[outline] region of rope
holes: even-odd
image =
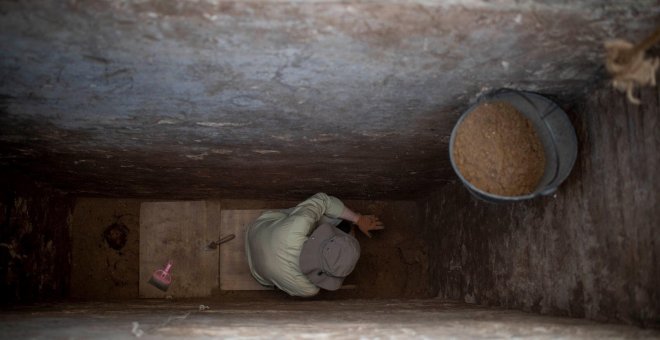
[[[634,45],[628,41],[622,40],[613,40],[605,42],[606,55],[606,68],[613,78],[612,83],[613,87],[622,92],[626,92],[628,100],[635,105],[641,104],[640,100],[633,95],[633,91],[636,86],[656,86],[656,73],[660,65],[660,59],[656,57],[646,58],[645,51],[660,40],[660,27],[655,32],[638,45]]]

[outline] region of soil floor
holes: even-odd
[[[124,199],[82,198],[77,201],[73,216],[73,230],[71,297],[90,299],[129,299],[138,297],[139,267],[139,216],[141,200]],[[356,235],[361,245],[361,256],[354,271],[344,282],[352,288],[334,292],[324,291],[318,297],[326,299],[345,298],[428,298],[435,295],[430,284],[427,244],[421,237],[420,215],[416,201],[348,201],[344,204],[359,213],[376,215],[384,222],[385,230],[373,232],[372,239],[360,234]],[[221,209],[283,209],[295,206],[298,201],[220,200]],[[282,291],[272,291],[263,293],[254,291],[223,291],[215,288],[213,295],[221,297],[286,296]],[[116,231],[118,224],[125,233],[121,247],[113,247],[114,243],[107,240],[108,230]]]

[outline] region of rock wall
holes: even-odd
[[[70,238],[73,203],[73,198],[44,184],[34,182],[29,179],[11,174],[3,173],[0,177],[0,187],[3,195],[0,204],[0,302],[33,301],[66,297],[68,293],[71,263],[71,243]]]
[[[660,179],[657,175],[660,164],[660,101],[656,89],[641,92],[642,106],[629,105],[622,94],[604,88],[591,96],[585,103],[569,113],[575,125],[579,141],[579,156],[572,174],[553,196],[516,204],[492,204],[479,201],[472,197],[460,183],[448,184],[422,202],[427,236],[430,241],[433,275],[440,297],[460,299],[472,303],[503,306],[547,314],[574,316],[606,321],[619,321],[656,326],[660,324],[660,236],[658,227]]]
[[[302,199],[311,192],[324,191],[355,199],[416,199],[430,187],[444,183],[453,175],[447,157],[437,157],[447,147],[451,126],[464,107],[483,91],[505,87],[555,94],[565,99],[588,93],[603,64],[603,41],[617,37],[637,42],[654,30],[660,16],[658,0],[494,0],[301,1],[297,0],[219,1],[98,0],[60,1],[0,1],[0,117],[0,166],[25,166],[64,189],[82,196],[200,199],[208,197]]]

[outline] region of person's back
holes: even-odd
[[[279,212],[270,212],[263,215],[248,229],[247,234],[246,250],[252,274],[259,283],[266,286],[275,286],[291,295],[298,296],[314,296],[320,289],[310,282],[300,270],[298,262],[302,247],[307,237],[306,226],[309,222],[304,217],[287,215]]]
[[[344,277],[351,272],[359,256],[359,244],[355,238],[340,231],[330,224],[324,222],[321,228],[316,228],[324,215],[334,220],[340,218],[354,222],[362,222],[360,229],[368,235],[369,230],[384,229],[378,219],[372,216],[361,216],[346,208],[339,199],[322,193],[318,193],[289,210],[277,212],[270,211],[263,214],[246,230],[246,251],[251,272],[257,281],[264,286],[275,286],[293,296],[312,296],[318,293],[319,287],[331,290],[338,289]],[[330,266],[324,257],[334,257]],[[305,266],[305,271],[301,270],[301,261]],[[307,260],[302,261],[301,254]],[[342,273],[340,278],[336,273]],[[332,241],[328,245],[325,241]]]

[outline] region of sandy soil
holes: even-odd
[[[464,178],[479,189],[494,194],[504,196],[516,196],[528,194],[535,190],[544,172],[545,164],[545,156],[542,144],[531,122],[510,104],[502,102],[486,102],[468,114],[459,127],[455,139],[453,151],[454,160]]]

